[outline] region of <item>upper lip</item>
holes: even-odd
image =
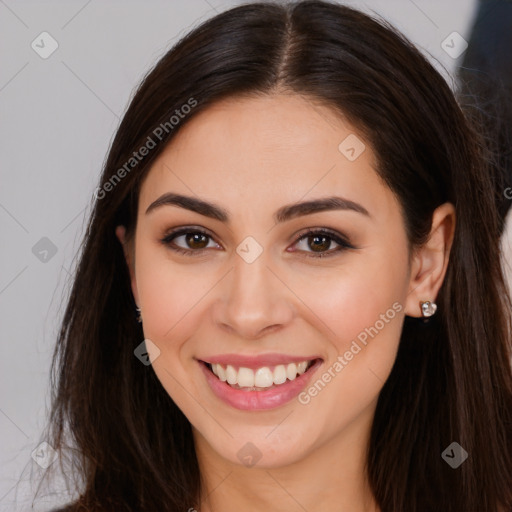
[[[304,361],[310,362],[321,357],[317,356],[301,356],[273,353],[268,354],[254,355],[255,356],[236,354],[225,354],[202,358],[199,360],[213,364],[220,364],[225,366],[230,365],[237,367],[243,367],[252,369],[256,369],[267,366],[276,366],[281,364],[296,363]]]

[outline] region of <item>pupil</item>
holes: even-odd
[[[193,233],[188,235],[187,239],[187,243],[191,246],[197,248],[204,248],[207,244],[206,235],[199,233]],[[200,247],[197,247],[196,243],[198,243]]]
[[[312,245],[313,250],[317,252],[321,252],[322,249],[328,249],[329,245],[329,238],[325,236],[313,236],[309,237],[310,241],[313,240],[313,247]],[[319,240],[323,240],[323,242],[317,243]],[[316,250],[320,248],[320,251]]]

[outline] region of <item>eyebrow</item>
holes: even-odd
[[[280,208],[273,215],[275,223],[281,223],[302,216],[330,210],[345,210],[354,211],[371,218],[371,216],[367,209],[358,203],[338,196],[333,196],[287,205]],[[216,204],[193,197],[172,193],[165,193],[149,205],[145,213],[147,214],[156,209],[165,205],[175,206],[189,210],[210,218],[226,223],[230,223],[230,215],[228,211]]]

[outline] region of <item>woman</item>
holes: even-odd
[[[512,397],[510,305],[500,265],[498,217],[483,140],[465,119],[445,81],[405,38],[385,23],[338,4],[310,1],[283,5],[268,3],[247,4],[219,14],[191,32],[164,56],[139,87],[116,134],[105,165],[55,354],[55,394],[48,438],[53,447],[72,449],[72,468],[80,481],[80,497],[67,511],[239,511],[512,511]]]

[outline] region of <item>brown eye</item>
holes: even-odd
[[[306,257],[315,257],[319,258],[324,257],[329,257],[348,249],[353,249],[355,248],[344,236],[326,229],[317,229],[315,230],[309,230],[300,237],[294,245],[299,247],[299,252],[303,252]],[[332,249],[332,244],[336,245]]]
[[[205,232],[188,228],[189,229],[181,229],[170,233],[163,238],[161,242],[172,250],[179,253],[190,255],[197,255],[201,254],[203,250],[208,248],[209,243],[213,241],[212,236]],[[218,247],[218,243],[214,245]]]
[[[348,249],[356,249],[344,236],[326,229],[317,229],[308,231],[298,238],[294,245],[295,246],[302,244],[298,251],[308,257],[329,257]],[[209,248],[222,248],[215,242],[210,234],[200,230],[187,228],[177,230],[166,235],[161,241],[165,246],[174,251],[183,254],[193,256],[197,256],[204,254],[203,250]],[[215,245],[209,246],[210,241]]]
[[[208,244],[208,235],[201,233],[187,233],[189,234],[183,235],[187,244],[189,248],[194,249],[201,249],[205,248]]]
[[[313,236],[308,236],[307,238],[308,246],[312,248],[314,252],[321,252],[329,249],[332,241],[329,237],[323,235],[319,236],[315,235]]]

